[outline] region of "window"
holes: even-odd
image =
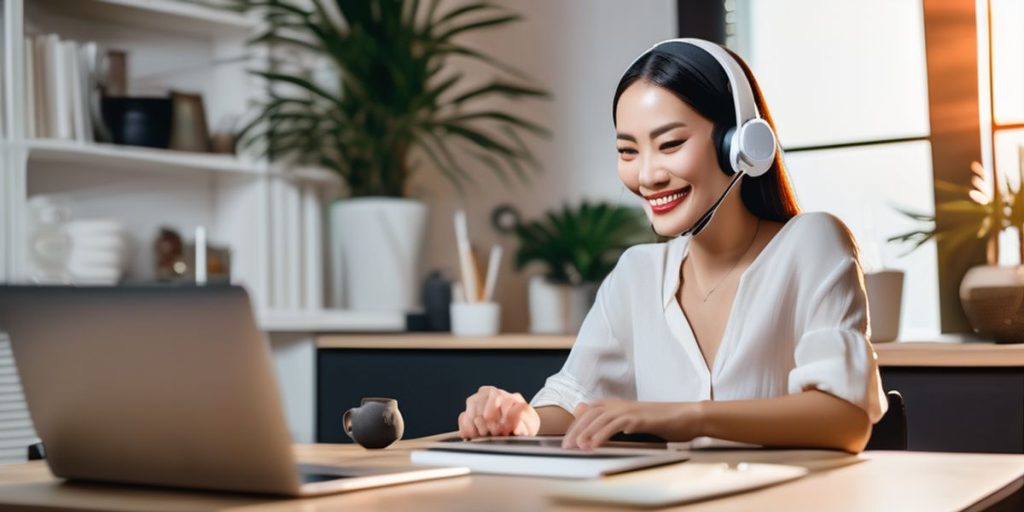
[[[939,315],[936,248],[932,242],[903,257],[910,246],[889,244],[885,239],[908,230],[914,225],[894,208],[903,207],[933,214],[931,159],[922,0],[864,0],[857,2],[822,2],[818,0],[736,0],[731,20],[736,26],[729,31],[735,50],[747,60],[758,79],[774,118],[800,204],[805,211],[825,210],[842,218],[858,239],[866,272],[883,266],[906,271],[901,327],[904,339],[913,336],[910,332],[938,333]]]

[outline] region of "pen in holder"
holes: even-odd
[[[500,326],[500,305],[495,302],[452,302],[450,306],[451,328],[453,335],[466,337],[479,336],[493,336],[498,334]]]

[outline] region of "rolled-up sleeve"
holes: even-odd
[[[617,289],[615,282],[624,271],[623,254],[619,263],[599,287],[594,304],[584,319],[568,358],[560,371],[547,379],[544,386],[531,400],[531,405],[535,407],[554,405],[572,413],[580,402],[590,402],[608,398],[635,399],[636,391],[633,363],[627,347],[612,326],[618,323],[618,316],[624,315],[630,308],[622,302],[627,300]]]
[[[827,222],[819,222],[816,228],[826,231],[815,237],[815,243],[825,248],[815,255],[815,261],[804,268],[810,275],[808,290],[815,290],[806,297],[805,315],[798,333],[794,356],[795,366],[788,376],[788,392],[793,394],[812,389],[817,389],[847,401],[862,408],[873,424],[879,420],[887,408],[875,353],[868,339],[867,301],[863,284],[863,277],[852,240],[836,218]]]

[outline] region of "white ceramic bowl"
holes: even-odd
[[[76,248],[71,251],[69,258],[69,266],[73,265],[82,266],[92,266],[121,267],[124,261],[123,255],[123,251],[111,250],[87,250]]]
[[[111,219],[84,219],[80,220],[73,220],[67,223],[66,227],[69,233],[73,235],[121,235],[125,232],[125,227],[123,223],[117,220]]]

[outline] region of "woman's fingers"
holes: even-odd
[[[610,422],[614,421],[616,417],[603,411],[600,411],[594,415],[584,428],[577,431],[575,438],[575,442],[578,447],[582,449],[591,449],[604,440],[597,440],[595,436],[607,426]]]
[[[488,428],[485,420],[480,416],[476,416],[471,419],[480,437],[490,436],[491,434]]]
[[[513,431],[512,435],[517,436],[530,436],[529,428],[524,422],[520,422]]]
[[[487,430],[480,417],[487,399],[494,388],[490,386],[483,386],[474,394],[467,398],[465,411],[460,417],[460,435],[464,431],[470,438],[488,435]]]
[[[628,424],[629,420],[623,417],[618,417],[606,422],[602,427],[595,429],[591,429],[589,436],[585,433],[583,438],[585,445],[584,449],[593,449],[603,444],[618,432],[623,430]]]
[[[513,432],[516,426],[520,423],[523,413],[529,406],[522,397],[517,392],[516,394],[508,395],[501,400],[500,405],[501,413],[499,423],[502,430],[506,432]]]
[[[464,439],[471,439],[479,436],[468,412],[463,412],[458,416],[459,435]]]
[[[495,389],[489,391],[484,405],[480,414],[487,423],[495,427],[501,416],[500,404],[504,393]]]
[[[501,389],[491,386],[482,386],[478,391],[466,400],[466,410],[459,416],[459,425],[460,435],[467,438],[486,436],[521,435],[530,435],[531,424],[537,421],[524,422],[524,413],[529,410],[529,406],[520,393],[509,393]]]
[[[576,420],[571,424],[569,429],[563,439],[563,448],[574,448],[579,446],[579,436],[590,424],[594,420],[601,415],[601,408],[590,407],[581,415],[576,417]]]
[[[580,417],[590,408],[590,404],[581,401],[573,411],[573,415],[576,419]]]

